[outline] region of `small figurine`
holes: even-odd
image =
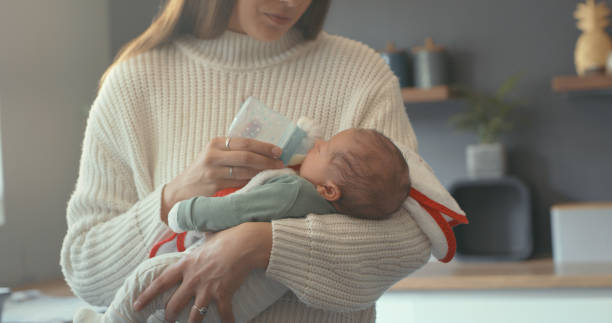
[[[577,42],[575,52],[575,64],[578,75],[583,76],[589,74],[604,74],[606,67],[606,62],[609,54],[612,50],[612,40],[605,30],[611,21],[607,18],[610,14],[610,9],[603,2],[596,4],[594,0],[587,0],[586,3],[579,3],[577,9],[573,15],[578,21],[578,28],[583,31]]]

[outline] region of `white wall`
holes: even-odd
[[[1,131],[4,180],[5,223],[0,229],[0,285],[11,286],[60,277],[59,256],[61,243],[66,230],[65,214],[66,202],[74,187],[78,171],[78,163],[85,119],[84,112],[91,104],[95,94],[98,79],[110,61],[108,0],[0,0],[0,69]]]

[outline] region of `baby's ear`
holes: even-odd
[[[341,192],[340,188],[334,183],[328,180],[324,184],[320,184],[316,186],[316,188],[319,194],[324,197],[327,201],[332,202],[334,202],[340,199],[342,193]]]

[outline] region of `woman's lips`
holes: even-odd
[[[276,24],[281,25],[286,25],[290,23],[291,23],[291,19],[289,17],[275,14],[268,13],[264,13],[265,16],[271,21]]]

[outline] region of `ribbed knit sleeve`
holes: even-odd
[[[428,260],[430,253],[430,243],[412,219],[401,211],[388,220],[381,221],[369,220],[360,220],[341,215],[310,215],[305,219],[286,219],[273,222],[273,247],[267,272],[268,276],[282,283],[293,291],[299,299],[308,306],[337,312],[360,310],[370,307],[391,285],[422,266]]]
[[[371,306],[393,284],[419,268],[430,258],[430,242],[403,208],[387,220],[371,221],[361,220],[342,215],[310,215],[305,219],[287,219],[273,222],[273,245],[267,274],[290,288],[302,302],[312,307],[335,311],[351,311],[364,309]],[[376,93],[361,98],[362,104],[346,115],[346,126],[378,129],[406,149],[416,149],[416,138],[405,113],[396,79],[387,74],[375,89]]]
[[[95,305],[107,305],[112,301],[114,294],[131,271],[146,258],[148,249],[165,230],[159,218],[162,186],[148,189],[136,189],[132,168],[128,164],[127,157],[135,153],[126,147],[129,141],[124,138],[127,132],[117,120],[126,119],[124,102],[111,96],[110,89],[119,86],[115,80],[109,80],[101,91],[90,112],[84,139],[79,174],[75,190],[68,203],[67,214],[68,231],[64,239],[61,254],[61,267],[66,280],[76,295]]]

